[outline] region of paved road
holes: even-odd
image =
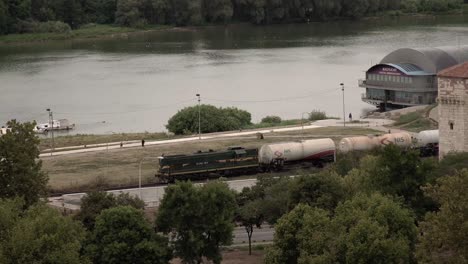
[[[308,129],[317,128],[321,126],[315,125],[310,125],[299,126],[280,128],[265,129],[259,130],[253,130],[238,132],[221,133],[202,135],[201,140],[242,136],[254,135],[258,133],[266,134],[270,133],[281,132],[297,131],[303,129]],[[54,149],[58,152],[50,153],[44,153],[40,154],[40,157],[43,158],[47,157],[80,153],[88,152],[103,151],[109,149],[120,149],[120,142],[111,142],[104,144],[97,144],[84,146],[79,146],[59,148]],[[201,139],[197,136],[195,137],[191,137],[167,140],[153,141],[149,141],[145,142],[145,146],[157,145],[175,143],[196,141]],[[141,141],[129,141],[124,144],[123,148],[128,148],[141,147]]]
[[[155,187],[146,187],[139,189],[140,188],[124,189],[120,190],[108,191],[108,192],[116,194],[124,193],[128,193],[131,195],[140,197],[145,203],[148,207],[154,207],[158,206],[160,201],[164,195],[166,186],[159,186]],[[78,210],[80,207],[81,198],[86,194],[84,193],[75,193],[71,194],[65,194],[59,197],[49,197],[49,203],[55,206],[59,207],[63,207],[72,210]],[[227,181],[230,188],[236,191],[240,192],[245,187],[250,187],[256,184],[257,179],[247,179],[243,180],[239,180]],[[203,184],[202,182],[197,184]]]
[[[256,243],[260,243],[269,242],[273,240],[274,234],[274,228],[269,226],[268,224],[265,224],[259,229],[255,227],[253,232],[251,242],[252,240],[252,244]],[[243,244],[248,245],[248,237],[247,232],[246,232],[244,227],[236,227],[234,231],[234,235],[233,244]]]

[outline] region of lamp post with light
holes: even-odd
[[[49,127],[51,131],[52,144],[51,157],[53,154],[55,146],[54,141],[54,126],[53,113],[50,108],[47,108],[46,110],[49,114],[49,123],[50,127]]]
[[[201,96],[200,94],[196,94],[196,95],[198,98],[198,131],[200,141],[201,139],[201,108],[200,110],[201,104],[200,106],[201,102]]]
[[[303,112],[301,115],[301,125],[302,127],[301,132],[302,140],[304,140],[304,120],[303,122],[304,118],[304,114],[310,114],[307,112]]]
[[[340,83],[342,90],[343,108],[343,127],[347,126],[345,125],[346,121],[345,114],[345,104],[344,89],[344,83]]]

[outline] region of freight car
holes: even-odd
[[[305,140],[297,142],[291,142],[268,144],[262,146],[259,151],[259,163],[261,168],[268,170],[281,170],[285,163],[290,164],[300,162],[308,162],[315,166],[320,167],[326,162],[334,162],[336,157],[336,148],[332,139],[326,138],[328,139],[323,139]]]
[[[219,151],[199,152],[188,155],[179,155],[163,156],[159,157],[159,168],[156,176],[162,182],[172,182],[176,180],[195,179],[207,178],[211,175],[226,176],[241,174],[271,171],[279,171],[286,165],[290,165],[298,163],[307,163],[311,165],[320,167],[327,162],[334,162],[336,149],[333,140],[329,139],[316,139],[296,142],[288,142],[263,145],[260,149],[245,149],[241,147],[231,147],[224,151]]]
[[[419,133],[413,138],[410,133],[405,132],[395,133],[372,137],[367,136],[363,136],[344,138],[339,142],[339,151],[343,153],[354,151],[370,150],[376,148],[385,146],[390,144],[394,144],[403,148],[412,149],[416,149],[420,151],[421,156],[435,156],[438,154],[439,134],[438,130],[426,130]]]

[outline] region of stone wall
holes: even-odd
[[[439,145],[439,157],[442,158],[450,152],[468,152],[468,79],[455,78],[439,77],[438,81],[439,93],[438,101],[439,103],[439,130],[440,134]]]

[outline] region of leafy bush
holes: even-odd
[[[201,132],[206,133],[228,131],[241,129],[251,124],[251,115],[249,112],[235,108],[220,108],[210,105],[201,105],[200,110]],[[198,132],[199,124],[199,110],[197,105],[192,107],[186,107],[170,118],[166,127],[169,131],[178,135],[183,134],[192,134]]]
[[[277,124],[282,122],[282,119],[278,116],[268,116],[264,117],[261,121],[261,123],[276,124]]]
[[[314,121],[318,120],[322,120],[327,119],[327,116],[325,112],[318,110],[314,110],[309,113],[309,120]]]
[[[30,21],[20,21],[17,26],[17,30],[22,33],[70,33],[71,29],[69,25],[60,21],[50,21],[46,22]]]

